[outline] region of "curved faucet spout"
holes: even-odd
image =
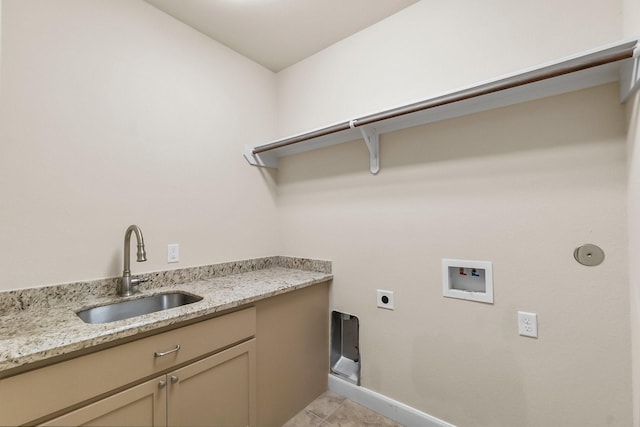
[[[123,275],[119,283],[118,290],[118,294],[122,296],[130,296],[133,292],[133,285],[136,284],[131,278],[130,265],[130,244],[131,234],[134,233],[136,237],[137,245],[137,262],[143,262],[147,260],[143,237],[140,228],[136,225],[130,225],[125,232],[124,245],[124,254]]]
[[[132,232],[134,232],[136,237],[137,245],[137,262],[143,262],[147,260],[146,255],[144,244],[144,240],[140,228],[136,225],[132,225],[127,228],[125,235],[125,241],[124,245],[125,255],[125,267],[128,267],[130,262],[130,240]],[[125,268],[127,270],[129,269]]]

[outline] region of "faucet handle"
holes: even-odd
[[[143,283],[151,280],[152,279],[148,276],[143,276],[141,277],[135,277],[131,278],[131,285],[133,286],[138,285],[141,283]]]

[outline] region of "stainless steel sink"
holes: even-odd
[[[202,297],[184,293],[176,292],[174,293],[162,294],[116,303],[100,306],[80,311],[76,313],[85,323],[98,324],[112,322],[159,311],[161,311],[194,303],[202,300]]]

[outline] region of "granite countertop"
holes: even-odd
[[[239,263],[233,263],[232,274],[218,275],[221,269],[207,268],[208,274],[202,274],[203,267],[199,267],[195,276],[185,269],[180,275],[187,278],[175,285],[151,276],[155,283],[131,297],[123,298],[113,294],[104,295],[78,292],[79,286],[68,286],[69,292],[65,295],[64,287],[57,286],[55,298],[50,295],[47,303],[25,303],[26,297],[15,292],[0,294],[0,299],[14,299],[14,309],[0,310],[0,373],[19,367],[132,336],[194,319],[316,284],[332,280],[330,262],[312,260],[311,267],[317,267],[319,262],[323,271],[310,271],[308,263],[300,263],[298,258],[275,257],[262,259],[266,261],[245,271],[244,264],[238,268]],[[104,324],[86,324],[76,315],[77,311],[114,302],[119,302],[156,294],[169,293],[178,291],[204,297],[201,301],[171,309]],[[214,267],[230,265],[226,263]],[[114,285],[111,279],[109,286]]]

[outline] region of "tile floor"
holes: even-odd
[[[327,391],[311,403],[304,409],[286,423],[283,427],[353,427],[366,426],[389,427],[401,427],[403,426],[373,411],[330,391]]]

